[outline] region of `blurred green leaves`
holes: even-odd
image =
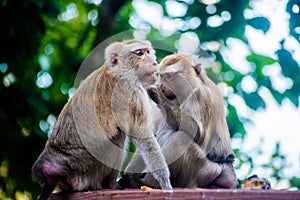
[[[244,93],[243,96],[245,100],[245,101],[250,108],[254,110],[257,110],[259,108],[265,108],[265,103],[262,98],[261,98],[257,92],[252,92],[254,93]]]
[[[254,17],[256,18],[249,19],[246,21],[248,25],[252,26],[253,28],[261,30],[265,33],[269,30],[270,26],[270,24],[269,20],[264,17]]]
[[[247,61],[252,62],[255,64],[256,68],[256,72],[260,74],[258,75],[261,76],[263,75],[262,71],[264,67],[264,66],[273,64],[278,61],[274,59],[267,56],[257,54],[253,53],[251,54],[246,57]]]
[[[288,12],[290,16],[289,21],[289,25],[290,33],[296,40],[300,41],[300,21],[300,17],[299,12],[300,4],[299,0],[289,0],[287,5],[286,10]]]
[[[292,54],[288,51],[282,47],[282,48],[277,51],[276,53],[278,57],[279,61],[278,62],[281,68],[283,76],[290,77],[293,81],[293,83],[292,88],[289,89],[285,91],[284,95],[288,98],[297,106],[299,105],[300,85],[300,79],[299,81],[300,73],[300,69],[298,64],[293,58]]]
[[[292,187],[293,186],[297,188],[298,189],[300,189],[300,178],[298,177],[294,177],[296,176],[292,177],[292,179],[290,179],[290,183]]]

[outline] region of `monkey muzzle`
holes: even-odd
[[[147,82],[151,84],[154,84],[158,78],[158,76],[156,72],[152,72],[154,73],[149,73],[145,74],[146,79],[147,77]]]

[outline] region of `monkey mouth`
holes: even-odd
[[[157,78],[156,73],[152,73],[145,75],[148,76],[150,78]]]
[[[157,73],[155,72],[151,72],[153,73],[149,73],[145,74],[145,78],[146,77],[149,79],[154,80],[155,79],[156,81],[157,77]]]
[[[149,74],[145,74],[145,77],[147,81],[145,81],[149,84],[153,84],[157,81],[157,77],[158,78],[156,73],[147,73]]]

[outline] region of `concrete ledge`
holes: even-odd
[[[300,200],[300,190],[296,191],[276,190],[242,190],[238,189],[234,190],[224,189],[183,189],[177,188],[171,193],[166,193],[161,190],[154,189],[150,190],[129,189],[125,190],[110,190],[92,191],[82,192],[64,193],[60,193],[52,194],[50,198],[52,200],[64,200],[68,199],[77,200],[87,200],[114,199],[118,200],[123,199],[133,200],[142,199],[152,200],[165,199],[195,199],[200,200],[204,199],[215,200],[237,200],[246,199],[253,200],[257,199],[264,200]]]

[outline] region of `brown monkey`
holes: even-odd
[[[153,125],[150,113],[150,99],[145,89],[156,82],[158,66],[153,48],[148,41],[134,40],[130,40],[122,42],[117,42],[108,46],[105,51],[105,62],[103,66],[96,70],[86,79],[63,109],[59,116],[52,134],[46,144],[45,148],[33,166],[33,178],[43,185],[43,192],[38,199],[47,199],[57,185],[61,190],[91,190],[115,187],[116,179],[122,163],[123,156],[125,152],[124,142],[126,137],[130,138],[134,143],[162,189],[167,190],[172,190],[169,178],[169,170],[153,133]]]
[[[242,189],[251,190],[259,189],[266,190],[270,190],[271,188],[271,184],[269,180],[265,178],[260,178],[255,174],[251,176],[244,180],[242,185],[241,186]]]
[[[188,55],[181,55],[177,54],[168,56],[162,60],[160,72],[161,78],[161,85],[159,89],[149,89],[149,93],[152,98],[164,112],[167,124],[164,129],[160,129],[156,134],[157,139],[162,149],[170,170],[171,176],[171,183],[173,187],[181,187],[228,188],[232,188],[236,187],[236,176],[233,166],[234,156],[230,144],[230,137],[226,121],[222,95],[215,84],[208,78],[204,70],[201,69],[201,65],[199,60],[196,56]],[[125,187],[138,187],[142,185],[157,187],[157,183],[149,173],[135,174],[126,173],[120,182]],[[129,171],[133,171],[132,167],[142,172],[144,166],[139,164],[141,159],[135,156],[129,167]]]

